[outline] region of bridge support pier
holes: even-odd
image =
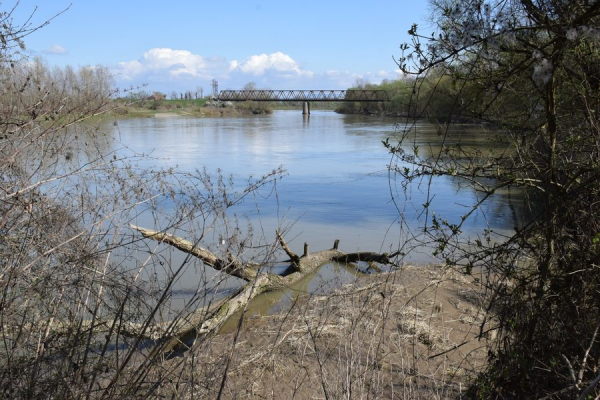
[[[304,101],[306,102],[303,102],[303,110],[302,114],[305,115],[310,115],[310,103],[308,101]]]

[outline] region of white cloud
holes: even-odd
[[[277,53],[269,54],[253,55],[245,61],[241,63],[235,60],[230,63],[230,69],[234,70],[238,69],[247,74],[251,74],[257,76],[262,75],[270,71],[282,74],[286,74],[294,76],[301,76],[310,77],[314,75],[311,71],[301,69],[298,63],[289,56],[281,52],[275,52]]]
[[[141,74],[148,73],[163,73],[171,77],[176,77],[180,75],[186,75],[194,77],[206,77],[209,70],[211,69],[210,62],[203,57],[192,53],[186,50],[176,50],[168,48],[153,48],[143,54],[142,58],[136,61],[127,61],[119,63],[117,72],[127,79],[132,79]]]
[[[129,80],[133,79],[133,78],[141,73],[144,69],[142,63],[138,61],[130,61],[128,62],[123,62],[119,63],[118,74],[120,74],[124,79]]]
[[[148,84],[148,90],[158,90],[166,92],[187,90],[202,86],[208,92],[212,79],[219,80],[219,89],[241,89],[247,82],[254,81],[259,88],[282,89],[344,89],[352,86],[359,79],[365,82],[378,83],[385,79],[395,79],[399,77],[399,72],[382,70],[375,73],[360,73],[333,70],[317,73],[304,68],[289,55],[282,52],[253,55],[243,60],[227,60],[221,57],[207,57],[184,50],[165,48],[153,48],[144,53],[138,60],[123,61],[113,68],[117,83],[124,86]]]
[[[61,55],[67,54],[67,50],[62,46],[56,44],[45,50],[44,49],[44,53],[48,54],[52,54]]]

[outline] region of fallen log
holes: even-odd
[[[259,294],[292,286],[306,276],[328,262],[354,263],[359,261],[374,262],[388,264],[395,254],[391,255],[368,252],[346,254],[338,250],[339,240],[335,241],[332,249],[319,251],[309,255],[305,245],[305,254],[301,256],[296,255],[288,246],[282,234],[278,230],[276,233],[280,246],[290,258],[290,266],[286,275],[281,275],[257,270],[255,263],[244,263],[232,255],[228,253],[222,258],[192,242],[174,235],[131,225],[131,228],[139,232],[146,238],[168,244],[200,259],[207,265],[213,268],[246,281],[247,283],[232,295],[221,301],[219,305],[210,311],[200,309],[181,318],[173,324],[166,342],[157,350],[162,353],[168,353],[186,347],[199,335],[205,335],[216,332],[235,312],[244,308],[248,302]]]
[[[168,233],[155,231],[132,225],[129,227],[141,233],[144,237],[164,243],[168,244],[184,252],[194,256],[200,259],[206,264],[217,270],[223,271],[231,275],[242,279],[246,281],[250,281],[256,278],[257,272],[244,266],[235,256],[229,253],[225,259],[221,259],[213,253],[187,240]]]
[[[386,253],[362,252],[356,253],[350,253],[341,255],[332,260],[343,263],[368,262],[374,262],[382,264],[391,264],[391,259],[402,253],[398,252],[392,253],[391,255]]]

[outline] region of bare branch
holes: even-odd
[[[200,259],[206,264],[213,268],[227,273],[231,275],[242,279],[249,282],[253,280],[257,277],[257,272],[251,268],[243,265],[235,257],[231,256],[224,260],[208,250],[201,247],[187,240],[168,233],[160,232],[140,227],[134,225],[130,225],[131,228],[141,233],[144,237],[164,243],[168,244],[184,252],[192,255]]]

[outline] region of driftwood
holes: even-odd
[[[332,249],[319,251],[309,255],[308,244],[305,244],[304,255],[299,256],[292,252],[281,233],[277,230],[276,234],[280,245],[290,259],[290,265],[285,275],[281,275],[260,271],[254,263],[244,263],[230,253],[221,258],[210,251],[187,240],[168,233],[156,231],[132,225],[131,228],[139,232],[146,238],[171,245],[184,252],[201,259],[205,265],[239,278],[247,282],[243,287],[223,301],[210,312],[204,309],[198,310],[174,322],[171,326],[168,343],[161,348],[161,352],[170,352],[189,342],[199,335],[213,333],[237,311],[243,309],[251,299],[264,292],[279,290],[293,285],[325,263],[329,262],[354,263],[360,261],[388,264],[396,254],[391,255],[368,252],[346,254],[338,250],[339,240],[335,241]]]

